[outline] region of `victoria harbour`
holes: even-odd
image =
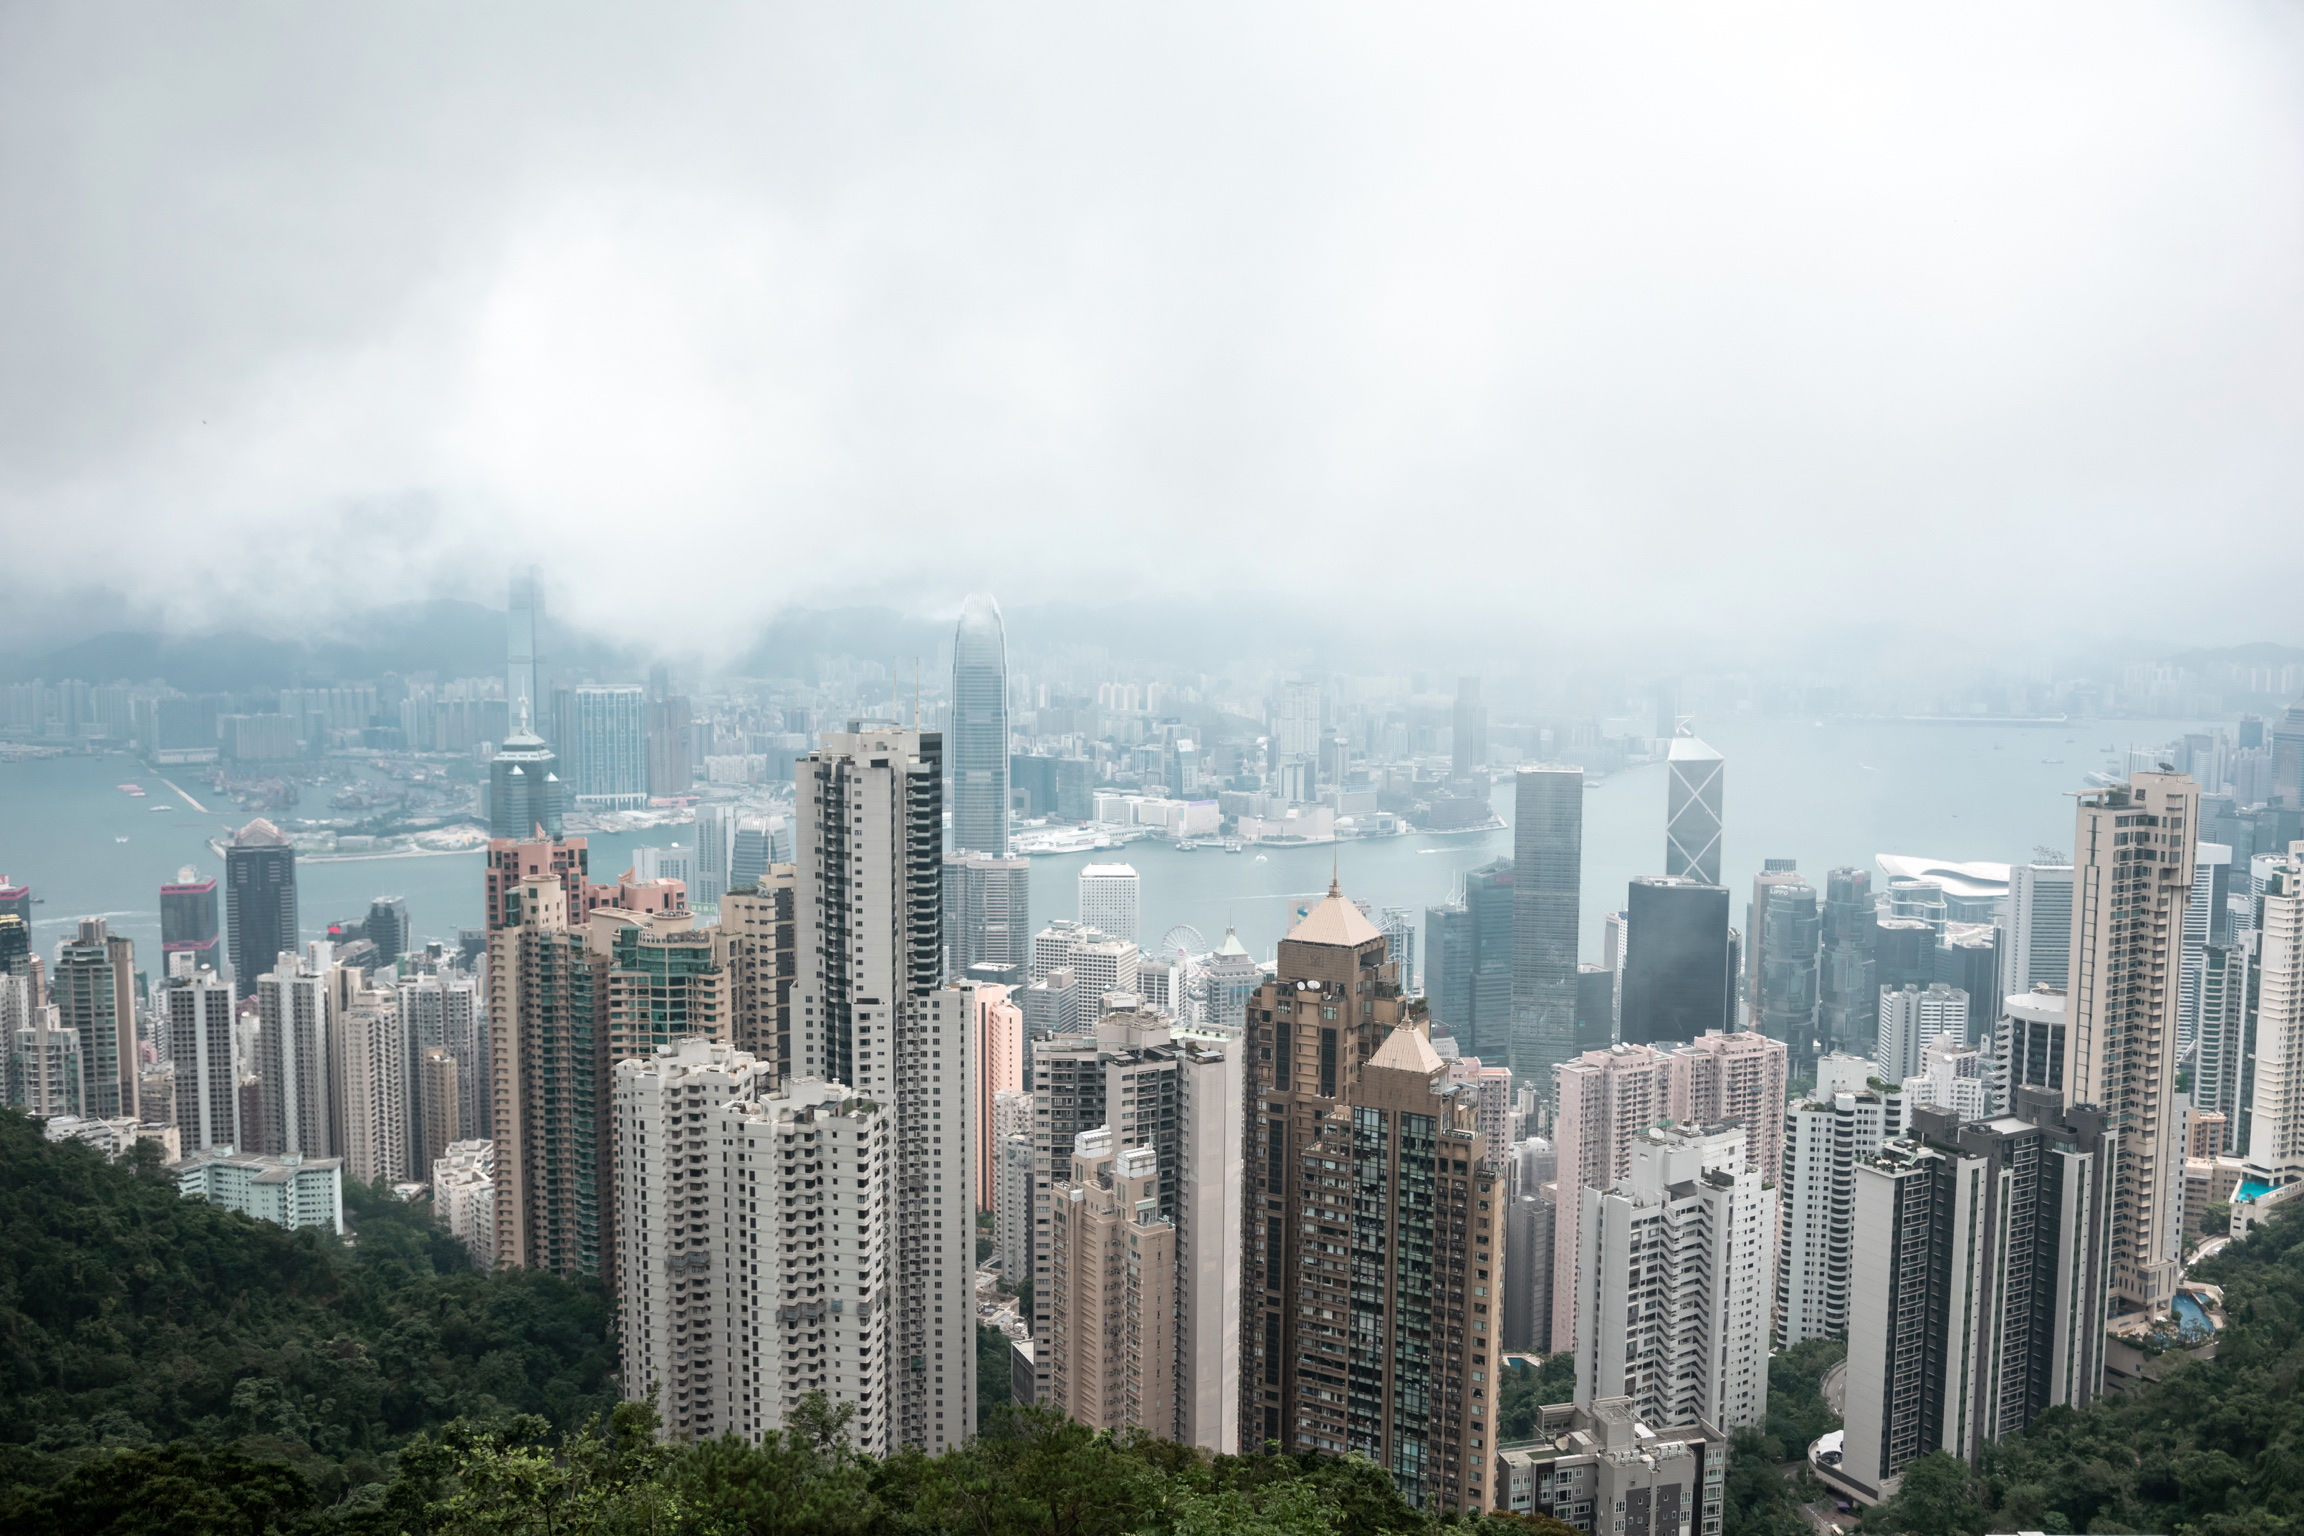
[[[1868,865],[1882,852],[1950,860],[2016,862],[2069,839],[2071,800],[2112,734],[2160,739],[2193,728],[2178,722],[1979,727],[1731,716],[1705,730],[1728,760],[1723,877],[1734,889],[1770,858],[1793,858],[1812,880],[1838,864]],[[115,752],[0,763],[0,872],[36,892],[35,943],[51,947],[82,916],[103,916],[149,955],[158,953],[157,887],[188,865],[203,878],[223,873],[210,839],[225,840],[250,817],[214,796],[196,770],[171,769],[166,782],[129,755]],[[1326,891],[1332,870],[1349,895],[1372,906],[1421,909],[1456,892],[1466,872],[1511,852],[1513,781],[1507,772],[1493,785],[1492,800],[1505,828],[1461,835],[1422,834],[1227,851],[1210,842],[1186,852],[1153,838],[1115,850],[1035,857],[1030,872],[1034,923],[1074,914],[1076,872],[1089,862],[1128,861],[1143,877],[1139,941],[1152,950],[1171,929],[1187,925],[1211,945],[1232,925],[1253,954],[1265,959],[1298,912]],[[320,939],[331,921],[359,917],[378,894],[405,897],[417,936],[448,941],[483,919],[479,853],[301,856],[298,871],[301,936]],[[1580,937],[1585,959],[1598,959],[1602,916],[1621,905],[1626,882],[1661,868],[1665,768],[1647,763],[1591,785],[1586,792]],[[593,878],[613,878],[638,846],[686,839],[679,826],[587,836]],[[122,781],[145,788],[141,799],[121,792]]]

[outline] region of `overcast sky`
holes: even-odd
[[[560,612],[616,632],[711,647],[787,603],[880,602],[944,613],[976,586],[1016,603],[1205,597],[1300,602],[1343,624],[1372,604],[1606,633],[1658,614],[1723,636],[1894,616],[1959,627],[2304,641],[2304,27],[2292,5],[2121,5],[901,6],[9,5],[0,21],[0,505],[10,589],[29,605],[103,586],[174,624],[314,625],[347,608],[436,594],[498,601],[509,560],[541,560]]]

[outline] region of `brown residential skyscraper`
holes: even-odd
[[[1243,1149],[1250,1189],[1243,1225],[1242,1441],[1297,1451],[1365,1454],[1386,1469],[1409,1501],[1428,1510],[1487,1508],[1495,1469],[1495,1385],[1500,1367],[1501,1182],[1485,1170],[1486,1147],[1470,1092],[1452,1084],[1419,1019],[1409,1020],[1383,935],[1332,886],[1329,893],[1279,945],[1277,974],[1248,1001],[1249,1054]]]

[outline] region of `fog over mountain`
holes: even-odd
[[[21,652],[117,628],[330,635],[363,614],[439,599],[500,606],[511,561],[542,562],[564,619],[607,642],[742,658],[781,609],[876,605],[947,622],[965,591],[993,587],[1012,608],[1188,616],[1194,635],[1255,612],[1278,638],[1349,630],[1508,649],[1659,644],[1785,651],[1867,625],[1922,626],[1943,645],[2115,636],[2294,643],[2304,481],[2304,49],[2295,12],[2257,3],[1871,9],[1819,6],[791,7],[15,7],[0,15],[0,503]]]

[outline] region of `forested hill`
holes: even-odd
[[[458,1418],[534,1413],[569,1428],[614,1402],[609,1314],[598,1293],[539,1273],[478,1274],[422,1208],[408,1208],[362,1190],[346,1191],[358,1243],[349,1248],[329,1233],[289,1231],[179,1196],[150,1158],[111,1164],[82,1144],[49,1144],[25,1116],[0,1110],[0,1487],[42,1487],[113,1448],[189,1440],[291,1465],[324,1502],[387,1476],[389,1453],[411,1434]]]
[[[2304,1531],[2304,1280],[2304,1223],[2289,1215],[2198,1267],[2191,1276],[2223,1287],[2229,1321],[2212,1362],[2181,1358],[2167,1377],[2135,1393],[2111,1395],[2081,1413],[2054,1409],[2028,1432],[1989,1449],[1976,1470],[1940,1454],[1908,1469],[1901,1498],[1864,1519],[1865,1530],[1940,1536],[1991,1531],[2196,1533],[2200,1536],[2287,1536]]]

